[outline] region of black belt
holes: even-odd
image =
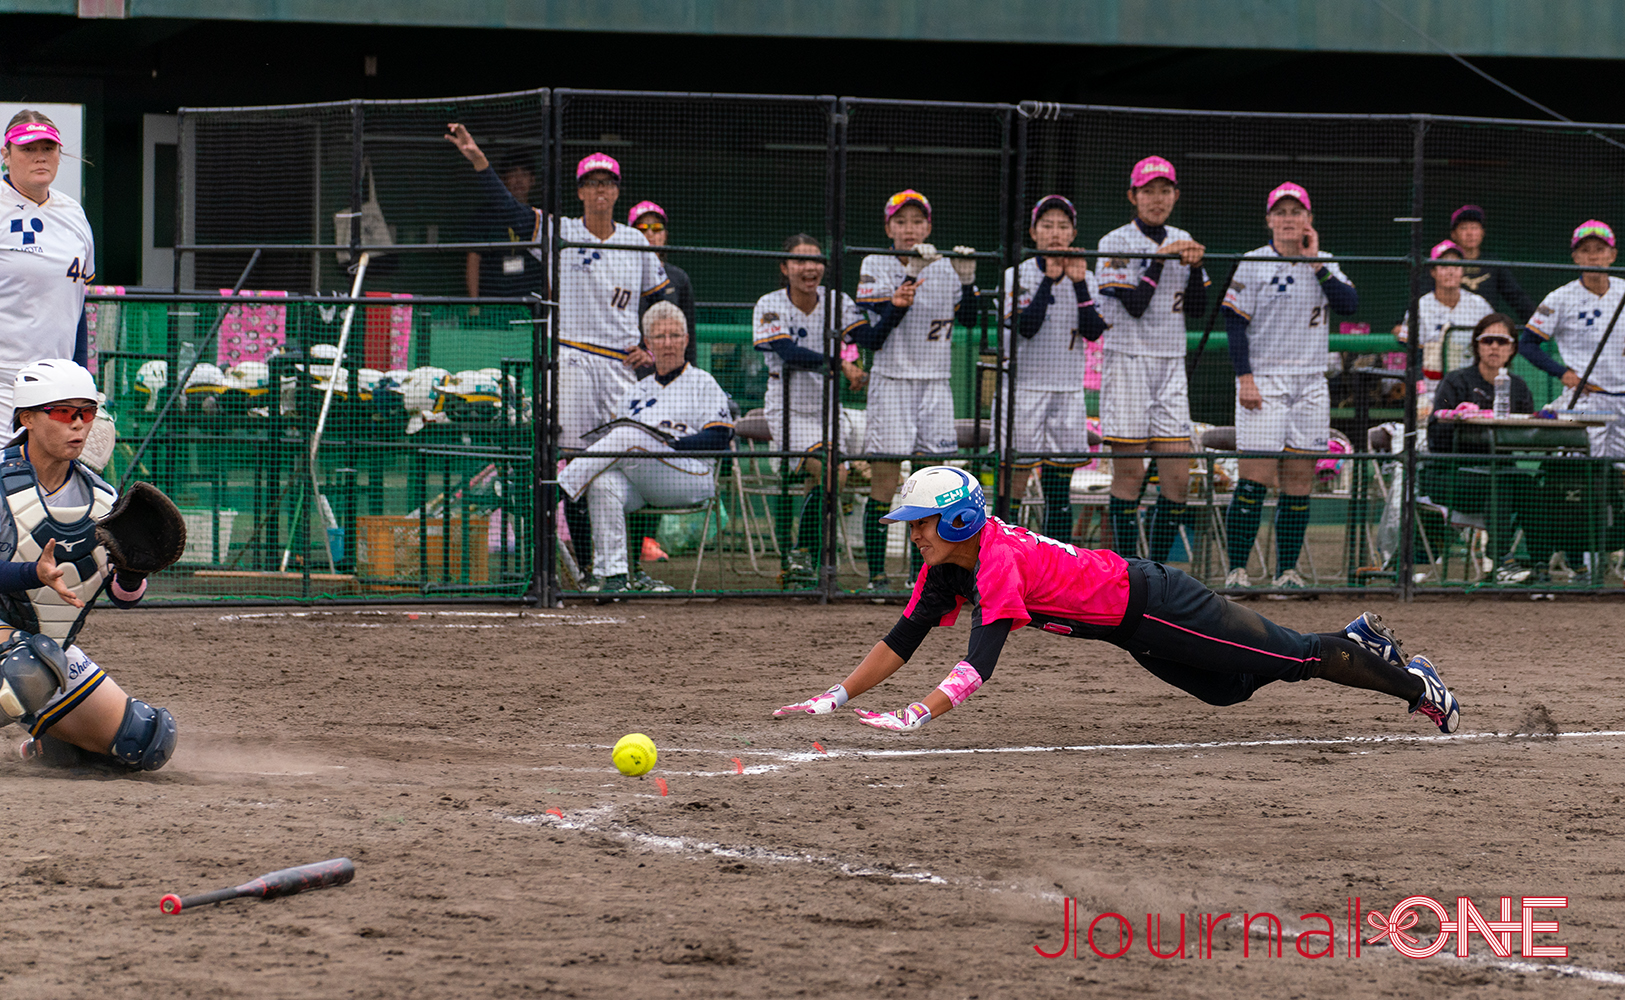
[[[1129,594],[1122,622],[1110,632],[1100,638],[1104,641],[1115,643],[1128,638],[1138,627],[1142,620],[1147,601],[1147,582],[1143,571],[1135,561],[1129,561],[1126,567],[1129,584]]]

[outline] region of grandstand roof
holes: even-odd
[[[931,41],[1022,42],[1417,54],[1437,51],[1401,17],[1456,52],[1469,55],[1617,58],[1625,53],[1625,6],[1604,0],[1382,0],[1179,0],[889,0],[597,0],[569,3],[552,0],[0,0],[0,12],[146,18],[243,20],[378,25],[849,38]]]

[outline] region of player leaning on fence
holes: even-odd
[[[1100,239],[1101,314],[1110,326],[1104,342],[1101,401],[1103,439],[1115,451],[1135,453],[1148,451],[1185,452],[1190,450],[1189,394],[1186,373],[1186,317],[1206,315],[1209,280],[1201,264],[1206,249],[1183,230],[1167,224],[1180,193],[1173,164],[1159,155],[1140,160],[1131,170],[1128,198],[1136,218]],[[1165,562],[1185,512],[1189,461],[1181,457],[1158,462],[1159,496],[1150,524],[1148,558]],[[1131,557],[1139,554],[1138,510],[1145,477],[1144,459],[1114,459],[1109,508],[1116,552]],[[1133,253],[1180,254],[1177,261],[1113,255]]]
[[[1282,458],[1241,458],[1240,477],[1227,516],[1228,566],[1226,589],[1249,587],[1247,564],[1260,524],[1267,489],[1280,481],[1275,527],[1277,558],[1274,587],[1299,590],[1306,585],[1295,569],[1310,519],[1309,504],[1316,459],[1289,456],[1326,451],[1330,421],[1329,393],[1325,373],[1329,345],[1330,313],[1350,315],[1358,308],[1358,293],[1336,264],[1316,261],[1332,255],[1321,250],[1306,190],[1290,181],[1272,189],[1266,200],[1266,223],[1272,234],[1271,242],[1250,253],[1259,260],[1243,260],[1238,267],[1224,300],[1230,355],[1237,378],[1236,448],[1244,452],[1281,452]]]
[[[1098,339],[1107,326],[1096,308],[1093,279],[1084,257],[1046,256],[1045,252],[1072,248],[1077,234],[1075,206],[1059,194],[1042,197],[1032,210],[1029,234],[1040,253],[1005,271],[1003,291],[1005,320],[1017,336],[1006,336],[1006,354],[1013,357],[1014,399],[1010,442],[1017,453],[1032,456],[1014,462],[1016,473],[1006,485],[1006,495],[1019,496],[1034,467],[1040,467],[1040,483],[1045,502],[1045,532],[1055,538],[1071,538],[1070,471],[1085,460],[1048,457],[1054,455],[1081,455],[1089,450],[1087,401],[1083,386],[1086,353],[1084,342]],[[1007,440],[1002,425],[995,429],[995,447],[1002,450]]]
[[[906,255],[874,254],[861,261],[857,302],[871,318],[870,329],[853,331],[858,345],[876,351],[869,387],[864,452],[874,454],[946,454],[958,448],[951,381],[952,333],[957,316],[965,323],[975,307],[975,259],[969,256],[944,257],[927,241],[932,231],[931,206],[924,194],[908,188],[888,198],[884,208],[884,228],[896,251],[913,251]],[[871,590],[886,590],[886,529],[879,522],[901,480],[900,461],[871,461],[871,499],[864,517],[864,541]],[[959,246],[955,254],[974,254],[972,247]]]
[[[1616,418],[1604,425],[1588,428],[1592,455],[1625,456],[1625,351],[1625,330],[1615,329],[1599,355],[1598,347],[1615,316],[1625,292],[1625,281],[1593,268],[1613,266],[1618,256],[1613,229],[1601,221],[1588,220],[1575,229],[1571,237],[1571,257],[1582,269],[1581,276],[1549,293],[1529,320],[1520,340],[1519,352],[1534,365],[1560,379],[1568,389],[1553,406],[1566,407],[1576,394],[1580,396],[1575,408],[1612,415]],[[1594,355],[1598,359],[1583,390],[1579,388],[1582,374]],[[1548,340],[1555,344],[1562,360],[1546,354],[1542,346]]]

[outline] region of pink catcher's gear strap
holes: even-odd
[[[952,705],[958,707],[983,684],[981,676],[971,664],[965,661],[960,661],[939,685],[937,689],[946,695]]]

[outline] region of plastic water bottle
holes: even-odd
[[[1496,419],[1511,417],[1511,378],[1506,368],[1502,366],[1495,377],[1493,383],[1494,391],[1493,414]]]

